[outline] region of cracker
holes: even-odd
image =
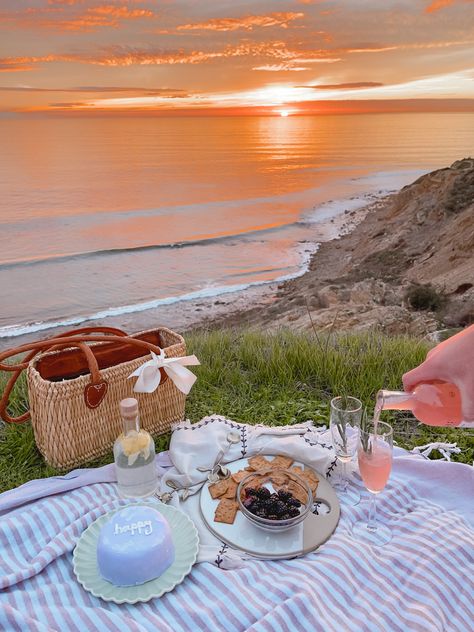
[[[264,456],[260,455],[255,456],[248,459],[248,464],[253,468],[256,470],[260,470],[263,469],[268,468],[272,465],[270,463]]]
[[[302,467],[298,466],[292,466],[289,471],[293,473],[302,478],[304,478],[304,471]]]
[[[213,500],[223,496],[226,492],[228,488],[229,484],[229,479],[225,479],[213,484],[209,485],[209,491]]]
[[[286,469],[290,467],[294,461],[295,460],[290,457],[285,456],[281,455],[277,455],[271,462],[272,469],[273,468]]]
[[[270,479],[273,484],[278,487],[281,487],[287,484],[290,479],[289,478],[285,472],[281,471],[276,471],[275,473],[271,472]]]
[[[298,476],[306,481],[314,494],[319,484],[319,480],[317,476],[314,471],[310,468],[306,466],[304,470],[298,466],[293,466],[288,472],[288,476],[294,480],[294,475]]]
[[[304,473],[304,477],[308,483],[309,486],[314,494],[318,486],[319,482],[319,480],[317,476],[314,471],[310,468],[305,466]]]
[[[306,504],[308,501],[308,495],[304,490],[297,482],[291,481],[288,485],[288,491],[292,493],[293,496],[303,504]]]
[[[249,472],[244,470],[239,470],[239,471],[231,475],[231,477],[235,483],[239,484],[243,479],[244,478],[249,475]]]
[[[237,491],[238,484],[234,481],[231,478],[228,482],[228,487],[226,491],[222,497],[224,499],[231,499],[235,500]]]
[[[214,521],[229,524],[233,524],[238,510],[238,503],[232,500],[228,499],[224,499],[219,502],[215,514]]]

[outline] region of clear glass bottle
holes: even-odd
[[[125,498],[135,498],[148,496],[154,493],[158,483],[155,462],[155,444],[149,433],[139,427],[140,425],[137,400],[133,398],[126,398],[120,402],[120,412],[123,423],[123,432],[115,441],[113,450],[117,477],[119,494]]]
[[[380,390],[377,395],[376,410],[410,410],[419,421],[432,426],[455,426],[466,425],[462,420],[461,408],[462,404],[459,390],[455,385],[440,381],[420,382],[411,392]]]

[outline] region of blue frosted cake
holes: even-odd
[[[175,552],[169,524],[159,511],[151,507],[139,506],[128,506],[115,514],[103,527],[99,536],[97,548],[97,560],[100,573],[103,578],[117,586],[130,586],[142,584],[161,576],[168,567],[173,563]]]

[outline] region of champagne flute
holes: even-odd
[[[389,542],[393,536],[388,526],[378,523],[376,512],[376,497],[385,487],[391,472],[393,444],[393,429],[388,423],[370,421],[365,428],[361,429],[358,448],[358,460],[361,477],[367,489],[371,494],[368,521],[357,521],[353,527],[353,533],[358,539],[371,544],[381,546]]]
[[[338,496],[350,504],[355,505],[359,503],[360,499],[360,495],[356,488],[349,486],[347,474],[347,463],[351,461],[357,450],[360,423],[362,412],[362,404],[360,400],[354,397],[348,396],[340,396],[331,400],[330,409],[330,428],[332,437],[332,441],[335,451],[337,459],[342,463],[342,474],[331,482],[338,493]]]

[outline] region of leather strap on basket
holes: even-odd
[[[148,351],[152,351],[158,355],[161,353],[161,348],[146,341],[131,337],[120,330],[115,330],[111,328],[102,328],[103,334],[89,334],[89,331],[97,331],[97,328],[87,328],[80,330],[75,330],[66,334],[51,339],[29,343],[15,348],[0,352],[0,370],[14,373],[7,383],[0,401],[0,418],[9,423],[22,423],[30,418],[29,410],[18,417],[13,417],[8,414],[7,409],[10,394],[22,371],[26,369],[29,363],[37,353],[74,347],[78,347],[85,354],[91,377],[90,382],[86,386],[84,392],[84,399],[86,404],[90,409],[99,406],[106,394],[108,387],[107,382],[101,377],[97,362],[93,352],[93,348],[85,343],[94,342],[115,342],[129,344],[140,347]],[[3,364],[5,359],[24,353],[28,354],[17,364]],[[107,334],[111,329],[114,333]]]

